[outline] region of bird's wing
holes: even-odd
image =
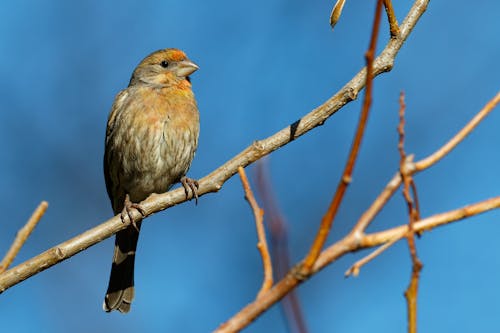
[[[111,174],[110,165],[113,159],[113,155],[108,142],[112,135],[114,128],[117,115],[120,111],[119,110],[123,111],[124,105],[129,93],[126,89],[119,92],[116,96],[110,113],[108,119],[106,133],[105,143],[104,166],[104,173],[107,192],[112,204],[114,210],[118,210],[115,203],[115,199],[112,194],[114,193],[113,188],[118,185],[113,182],[118,180]]]

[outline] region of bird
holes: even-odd
[[[114,213],[119,214],[124,223],[130,220],[130,225],[116,234],[114,252],[109,283],[103,304],[103,310],[107,312],[117,310],[122,313],[129,313],[134,295],[134,263],[141,222],[133,220],[132,210],[136,209],[144,216],[140,202],[152,194],[165,192],[173,185],[181,181],[187,197],[198,199],[198,182],[186,176],[198,146],[199,128],[199,112],[191,84],[190,75],[200,68],[182,51],[173,47],[156,51],[145,57],[134,70],[127,88],[116,94],[108,119],[105,138],[104,169],[106,188]]]

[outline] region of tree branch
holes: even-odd
[[[46,201],[42,201],[36,209],[24,227],[19,230],[15,239],[13,243],[4,258],[0,264],[0,273],[3,273],[10,265],[15,258],[26,241],[34,229],[45,213],[48,207],[48,203]]]
[[[248,202],[254,215],[258,240],[257,247],[261,255],[264,273],[264,279],[260,290],[257,295],[257,299],[265,292],[271,288],[273,284],[273,272],[271,259],[267,244],[263,221],[264,211],[259,206],[250,187],[249,182],[243,167],[239,167],[238,172],[241,179],[245,194],[245,198]]]
[[[387,242],[372,252],[368,255],[357,261],[344,273],[344,276],[347,277],[351,276],[357,277],[362,266],[363,266],[374,259],[381,254],[395,243],[398,240],[393,240],[395,241]]]
[[[416,187],[411,171],[411,167],[413,164],[413,156],[407,156],[404,148],[405,136],[405,108],[404,93],[401,91],[399,101],[400,103],[398,132],[399,136],[398,148],[400,155],[400,172],[403,184],[403,196],[407,205],[409,218],[408,231],[406,237],[412,263],[412,271],[409,285],[405,292],[405,296],[407,301],[408,325],[408,333],[417,333],[417,305],[418,289],[420,273],[423,265],[419,259],[417,253],[415,238],[414,224],[420,217]],[[410,193],[410,189],[412,189],[413,197]]]
[[[399,28],[396,16],[395,15],[391,0],[384,0],[384,6],[388,17],[388,21],[390,26],[390,31],[391,37],[397,36],[399,33]]]
[[[483,109],[475,115],[467,125],[463,128],[451,139],[443,146],[437,151],[432,154],[426,158],[421,160],[415,164],[415,168],[418,172],[426,169],[436,163],[445,156],[452,150],[470,134],[477,126],[500,102],[500,91],[483,107]]]

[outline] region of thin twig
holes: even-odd
[[[413,213],[415,214],[414,221],[420,220],[420,208],[417,190],[415,181],[413,180],[410,184],[412,195],[414,207]]]
[[[417,171],[421,171],[433,165],[441,159],[457,146],[460,142],[464,140],[481,121],[497,106],[500,101],[500,92],[498,92],[493,99],[488,102],[479,113],[476,114],[466,126],[459,131],[456,135],[437,151],[425,158],[415,163],[415,168]]]
[[[376,48],[379,30],[382,5],[382,0],[378,0],[374,18],[369,47],[365,55],[367,67],[366,87],[362,109],[356,132],[353,141],[347,162],[340,181],[339,182],[336,191],[329,207],[322,219],[318,232],[304,261],[300,274],[304,275],[308,275],[323,248],[332,226],[334,220],[348,186],[352,179],[352,174],[359,151],[367,122],[372,100],[373,64]]]
[[[412,272],[410,282],[404,294],[407,301],[408,323],[408,333],[417,333],[417,304],[418,288],[420,273],[422,265],[415,253],[411,257],[416,259],[414,262],[412,258]],[[411,233],[411,236],[408,236],[409,243],[409,247],[415,249],[414,233]]]
[[[399,28],[397,20],[392,4],[392,0],[384,0],[384,5],[388,19],[389,24],[391,37],[397,37],[399,33]],[[343,8],[346,0],[337,0],[331,12],[330,17],[330,25],[333,30],[338,22],[342,13]]]
[[[398,129],[399,137],[398,148],[400,155],[400,172],[403,183],[403,195],[407,204],[409,217],[408,230],[406,237],[408,244],[412,265],[412,270],[410,282],[405,294],[407,302],[408,322],[408,333],[417,333],[417,305],[418,289],[420,272],[422,268],[422,264],[418,257],[415,241],[415,236],[414,225],[419,218],[420,214],[415,203],[417,197],[416,185],[411,174],[411,170],[407,166],[411,161],[412,158],[407,158],[404,147],[405,137],[405,107],[404,94],[402,91],[400,94],[399,124]],[[409,192],[411,187],[414,197]]]
[[[7,253],[3,259],[0,264],[0,273],[3,273],[10,265],[13,261],[28,238],[46,211],[48,207],[48,203],[43,200],[35,210],[25,226],[20,229],[17,234],[15,239]]]
[[[414,224],[414,232],[419,233],[426,232],[438,227],[484,213],[495,209],[500,208],[500,196],[491,198],[453,210],[433,215],[429,217],[421,219]],[[360,243],[360,247],[363,248],[377,246],[392,240],[399,240],[407,236],[408,224],[403,224],[403,225],[382,231],[366,234]]]
[[[356,262],[344,273],[345,277],[353,276],[356,277],[359,275],[360,268],[381,254],[390,247],[396,242],[399,240],[392,240],[382,245],[368,255],[364,257]]]
[[[400,169],[399,169],[403,183],[403,196],[407,204],[409,216],[409,228],[411,234],[414,222],[419,219],[418,205],[415,205],[415,201],[418,203],[416,185],[412,176],[413,164],[413,155],[407,156],[404,148],[405,136],[405,109],[406,107],[404,99],[404,93],[401,91],[399,101],[400,105],[399,114],[399,119],[398,132],[399,136],[398,145],[398,149],[400,156]],[[413,198],[410,192],[410,187],[414,195]]]
[[[396,16],[392,5],[392,1],[390,0],[384,0],[384,6],[388,17],[388,21],[390,26],[390,31],[391,37],[395,37],[399,35],[399,28]]]
[[[248,202],[252,210],[254,215],[258,239],[257,247],[261,255],[262,259],[264,274],[263,282],[260,290],[257,295],[257,299],[264,293],[272,287],[273,283],[273,273],[271,259],[268,249],[263,221],[264,211],[259,206],[253,194],[247,177],[243,167],[239,167],[238,171],[245,194],[245,198]]]

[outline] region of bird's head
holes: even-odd
[[[149,84],[163,86],[177,85],[182,82],[190,82],[189,76],[199,68],[195,63],[188,59],[185,53],[177,49],[169,48],[154,52],[143,59],[134,71],[130,81],[130,85],[143,84]]]

